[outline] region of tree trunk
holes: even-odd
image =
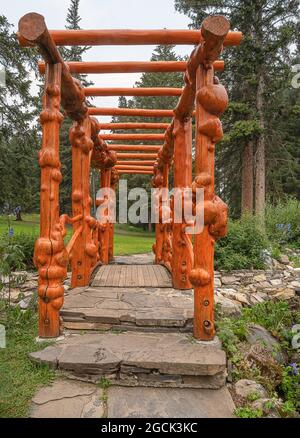
[[[264,217],[265,208],[266,186],[265,180],[266,176],[265,139],[265,134],[264,105],[264,93],[265,85],[263,73],[260,75],[257,96],[257,107],[260,123],[260,127],[262,131],[259,137],[257,144],[255,167],[256,182],[255,187],[255,211],[256,215]]]
[[[242,215],[253,214],[254,200],[254,165],[253,146],[253,142],[248,141],[250,142],[245,146],[243,154],[242,163]]]

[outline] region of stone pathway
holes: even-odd
[[[61,311],[65,329],[74,330],[109,330],[113,328],[119,330],[160,331],[172,331],[191,332],[193,316],[193,290],[181,291],[169,288],[98,287],[77,288],[66,292],[64,305]]]
[[[218,389],[224,386],[226,378],[226,356],[216,341],[214,345],[203,343],[196,343],[189,335],[170,333],[166,334],[156,333],[133,333],[128,332],[119,334],[111,333],[68,336],[68,338],[44,349],[30,354],[30,358],[36,362],[49,364],[53,368],[66,372],[73,377],[97,383],[101,382],[103,378],[108,379],[115,384],[129,386],[141,386]]]
[[[35,418],[229,418],[233,417],[234,405],[228,390],[224,388],[215,391],[205,390],[157,388],[126,388],[113,385],[105,390],[90,384],[75,381],[59,379],[50,386],[41,389],[35,396],[32,401],[30,417]]]

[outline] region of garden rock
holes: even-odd
[[[234,386],[235,391],[238,396],[243,398],[246,399],[250,396],[254,394],[256,394],[261,398],[266,398],[268,394],[264,387],[260,384],[252,380],[242,379],[237,382]]]
[[[286,255],[282,254],[281,256],[280,254],[279,261],[280,263],[285,265],[289,265],[290,263],[289,257]]]
[[[286,358],[285,354],[281,351],[281,347],[279,341],[274,337],[263,327],[259,325],[250,325],[248,328],[247,340],[251,345],[260,344],[268,351],[271,353],[278,363],[283,364],[286,362]]]

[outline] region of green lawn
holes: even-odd
[[[155,236],[154,233],[145,233],[142,229],[125,224],[116,224],[115,228],[114,249],[115,255],[125,255],[146,253],[152,251],[152,246],[155,240]],[[37,236],[39,235],[39,215],[37,214],[25,215],[24,213],[22,222],[18,222],[14,220],[14,217],[11,217],[9,222],[7,218],[8,217],[0,216],[0,234],[7,231],[9,224],[12,229],[13,227],[15,235],[23,233],[30,234]]]
[[[0,350],[0,418],[6,418],[27,417],[31,399],[39,387],[49,384],[55,378],[55,373],[46,366],[42,366],[35,364],[28,359],[28,353],[39,350],[50,343],[36,343],[35,339],[37,334],[37,313],[32,309],[23,313],[19,308],[12,308],[8,310],[4,301],[0,299],[0,323],[5,324],[6,328],[6,348]]]

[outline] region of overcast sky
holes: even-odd
[[[175,11],[174,0],[81,0],[80,5],[81,27],[85,29],[122,29],[158,29],[163,28],[186,29],[190,20],[185,16]],[[16,29],[19,18],[29,12],[37,12],[45,16],[46,22],[49,29],[63,29],[70,0],[0,0],[0,13],[5,15],[10,23],[14,25]],[[149,60],[154,47],[150,46],[96,46],[86,53],[84,60],[97,61],[120,61]],[[139,78],[140,74],[112,74],[108,75],[90,75],[96,86],[103,87],[113,86],[132,87]],[[113,97],[109,98],[104,97],[93,100],[96,106],[117,106],[118,99]],[[177,46],[176,50],[178,54],[185,55],[191,52],[192,46]]]

